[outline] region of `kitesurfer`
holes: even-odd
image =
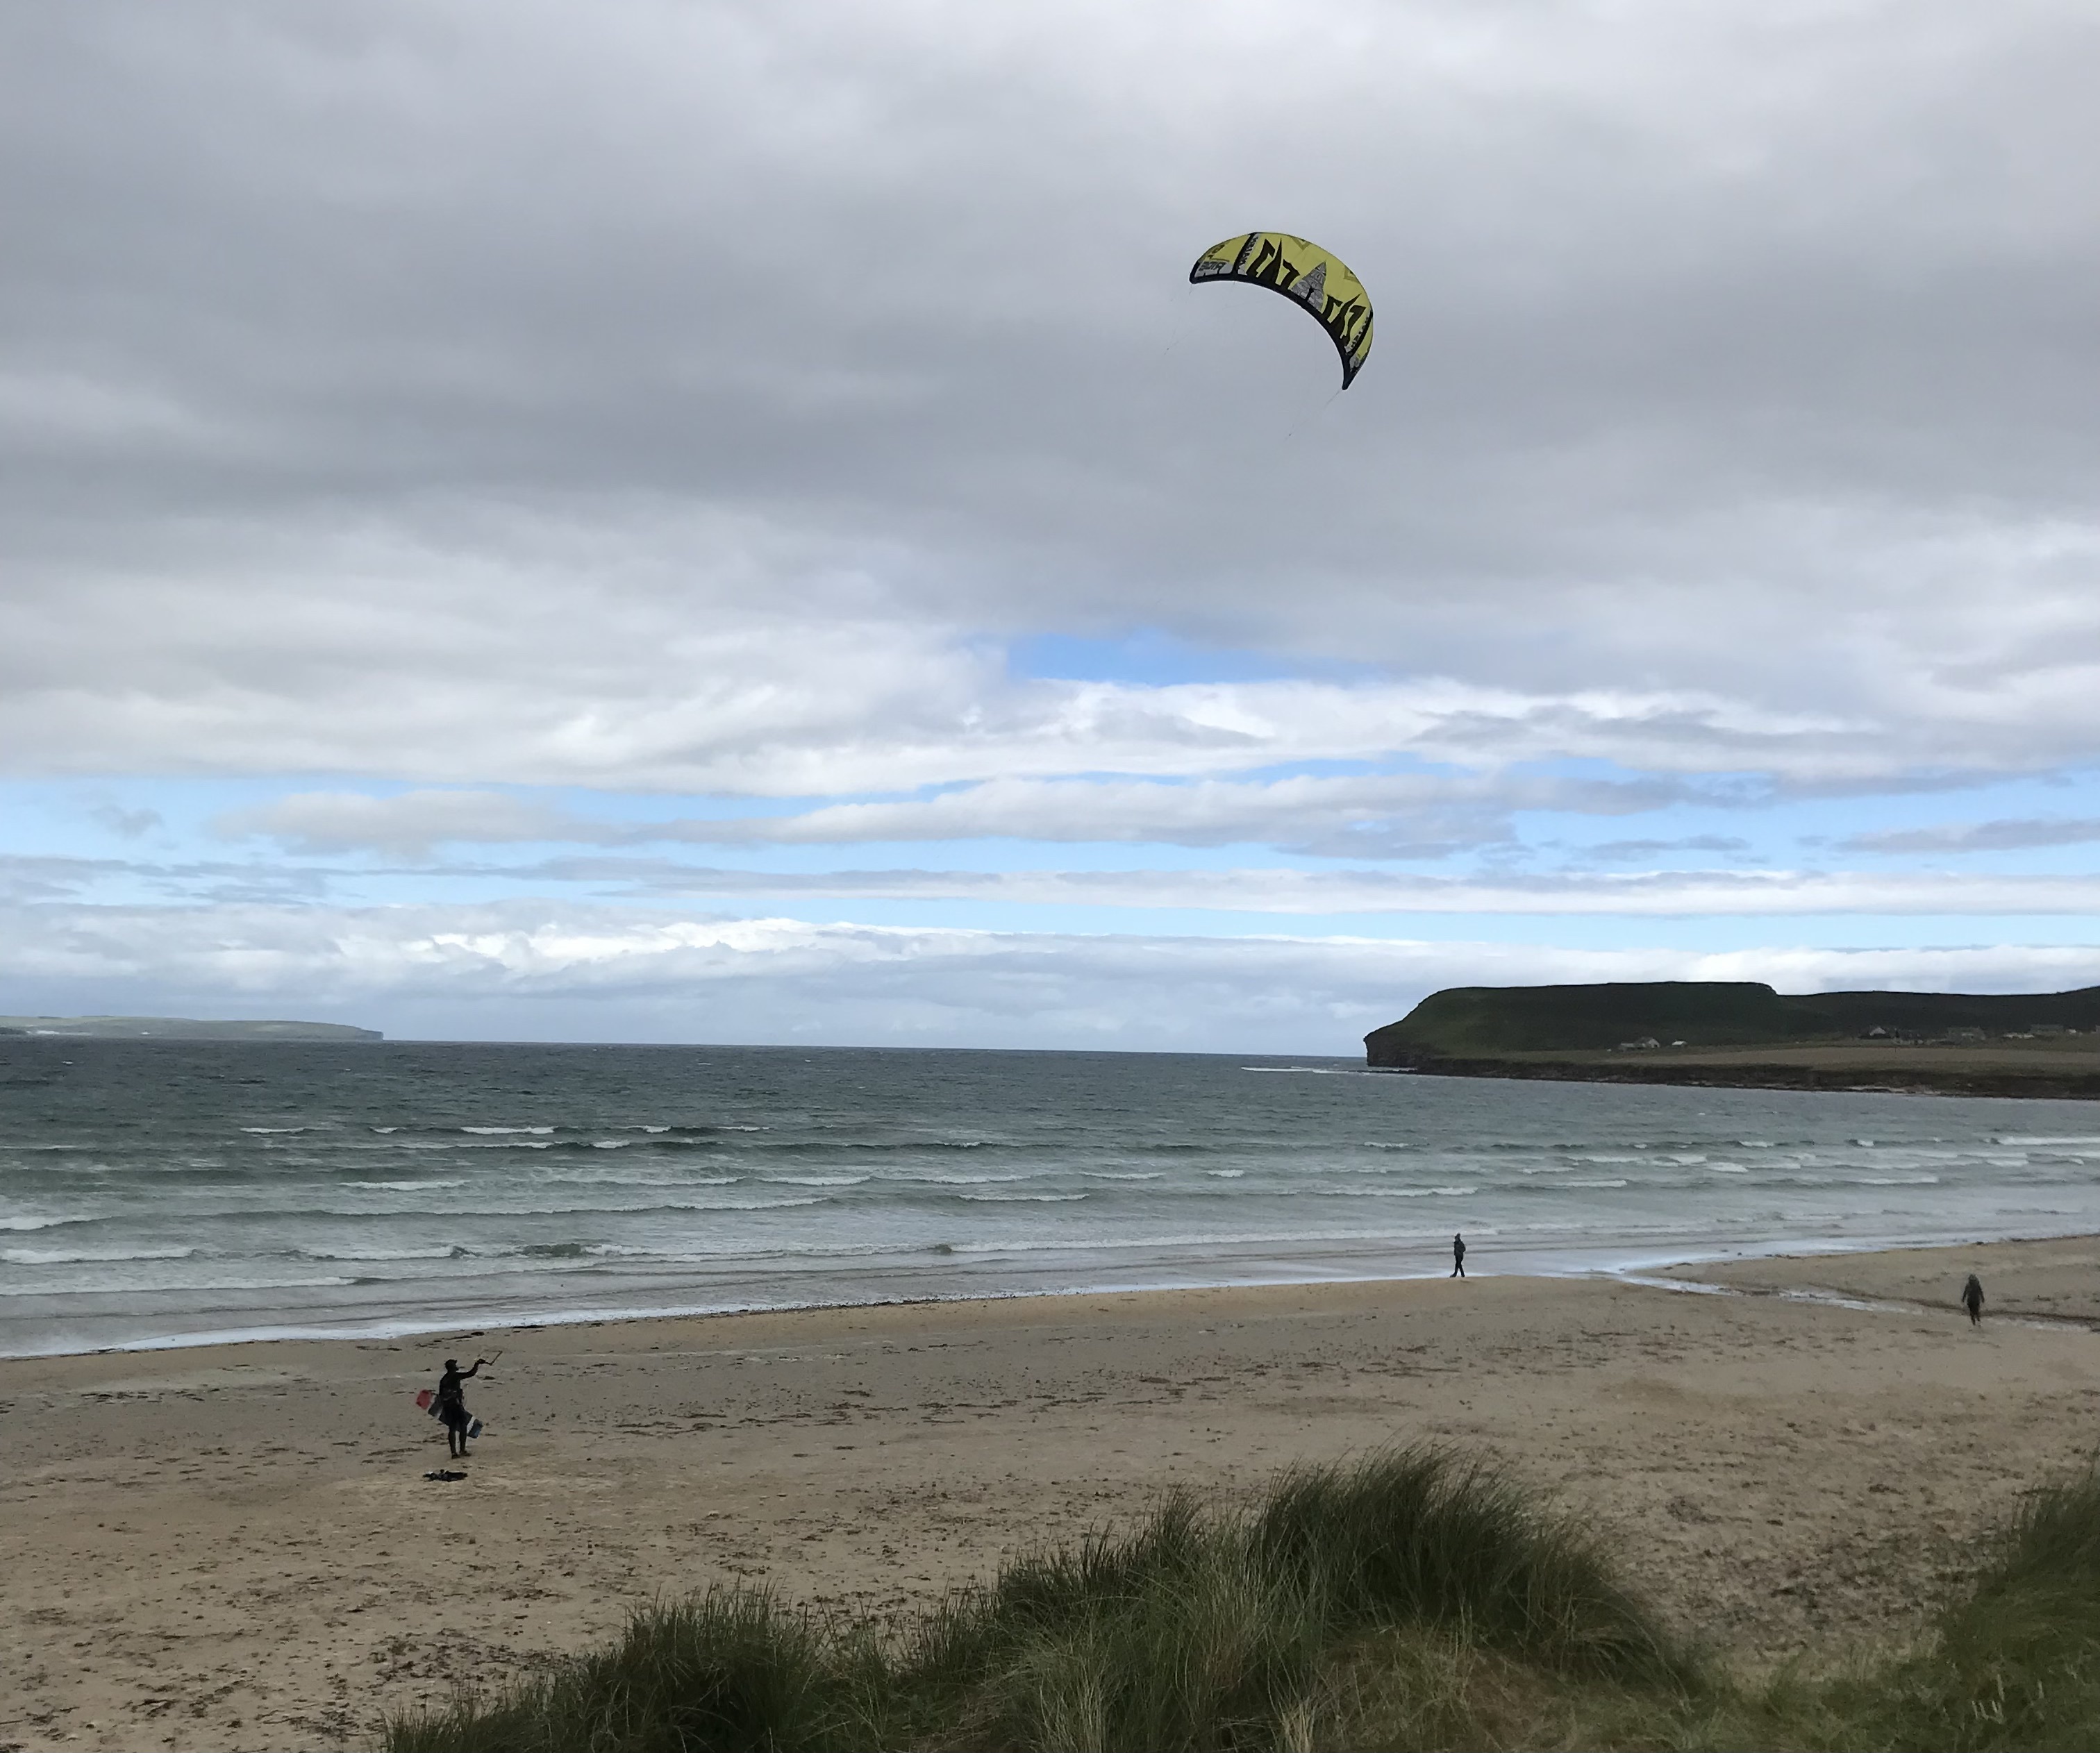
[[[461,1372],[456,1359],[446,1359],[437,1393],[435,1412],[447,1429],[449,1454],[454,1458],[465,1458],[468,1454],[468,1434],[472,1421],[464,1403],[463,1381],[477,1375],[480,1368],[489,1360],[478,1356],[472,1368]]]

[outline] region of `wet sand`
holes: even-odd
[[[399,1341],[299,1341],[0,1363],[0,1629],[11,1671],[0,1694],[0,1747],[332,1747],[368,1738],[379,1718],[473,1679],[492,1683],[613,1633],[629,1606],[722,1581],[766,1579],[784,1592],[894,1612],[988,1570],[1004,1552],[1128,1515],[1176,1484],[1229,1495],[1290,1464],[1425,1438],[1489,1451],[1611,1532],[1631,1570],[1683,1618],[1753,1658],[1905,1635],[1952,1579],[1956,1544],[2043,1475],[2090,1452],[2100,1373],[2100,1240],[1688,1267],[1684,1275],[1746,1293],[1713,1296],[1595,1280],[1500,1278],[1051,1298],[564,1327]],[[489,1427],[460,1483],[426,1482],[447,1460],[443,1434],[412,1402],[446,1355],[502,1347],[502,1362],[469,1390]],[[1970,1269],[1992,1299],[1975,1331],[1953,1303]]]

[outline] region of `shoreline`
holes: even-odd
[[[0,1612],[20,1677],[0,1704],[0,1742],[30,1748],[355,1746],[377,1717],[470,1680],[492,1685],[610,1637],[631,1606],[738,1581],[880,1614],[921,1607],[1020,1548],[1128,1520],[1177,1487],[1231,1500],[1293,1465],[1423,1441],[1493,1459],[1596,1522],[1670,1610],[1766,1660],[1844,1639],[1904,1636],[1972,1534],[2043,1475],[2076,1462],[2100,1394],[2100,1238],[1698,1261],[1683,1272],[1745,1295],[1683,1294],[1614,1279],[1506,1276],[1081,1294],[448,1332],[420,1341],[296,1341],[0,1361],[11,1465],[0,1487]],[[446,1465],[443,1435],[412,1403],[443,1356],[503,1351],[468,1392],[489,1429],[455,1484],[425,1479]],[[1992,1299],[1978,1330],[1952,1305],[1962,1273],[1976,1270]],[[1884,1310],[1789,1293],[1806,1289],[1894,1304]]]
[[[682,1303],[643,1306],[501,1307],[451,1311],[443,1319],[386,1315],[361,1323],[305,1326],[285,1324],[173,1332],[109,1343],[0,1351],[0,1365],[71,1358],[146,1356],[205,1350],[287,1344],[402,1344],[474,1330],[520,1332],[774,1315],[818,1315],[1061,1301],[1096,1296],[1115,1297],[1410,1284],[1440,1280],[1449,1275],[1447,1249],[1414,1270],[1311,1271],[1284,1267],[1261,1276],[1205,1277],[1193,1272],[1149,1281],[1117,1280],[802,1301]],[[1491,1230],[1475,1232],[1489,1240],[1468,1244],[1469,1276],[1484,1280],[1511,1279],[1570,1283],[1608,1281],[1634,1285],[1678,1275],[1693,1267],[1776,1259],[1831,1259],[1960,1247],[2036,1244],[2073,1240],[2100,1232],[2075,1229],[2018,1234],[1882,1235],[1856,1240],[1794,1235],[1725,1247],[1621,1243],[1572,1248],[1497,1247]]]

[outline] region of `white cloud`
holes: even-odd
[[[1359,1037],[1446,984],[1619,979],[1763,979],[1787,991],[1881,985],[2009,990],[2048,989],[2100,981],[2100,950],[2091,947],[1836,950],[1778,947],[1722,954],[1363,939],[1146,937],[921,930],[514,904],[500,908],[0,909],[0,971],[26,1011],[49,1011],[47,993],[88,996],[98,1011],[317,1016],[363,1022],[396,1033],[735,1042],[790,1042],[1354,1053]]]
[[[1833,916],[2100,917],[2100,876],[1974,875],[1943,873],[1676,870],[1600,874],[1586,871],[1528,877],[1436,877],[1375,870],[1193,870],[947,871],[911,870],[808,873],[685,867],[666,860],[579,857],[551,861],[516,873],[525,880],[554,879],[641,895],[994,901],[1024,905],[1211,910],[1321,917],[1393,914],[1622,918],[1735,918]]]

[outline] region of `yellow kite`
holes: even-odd
[[[1372,345],[1372,311],[1365,289],[1353,272],[1336,257],[1305,239],[1286,234],[1257,231],[1229,238],[1206,252],[1189,271],[1190,283],[1233,280],[1266,287],[1293,299],[1312,314],[1327,331],[1340,356],[1345,390],[1361,369]]]

